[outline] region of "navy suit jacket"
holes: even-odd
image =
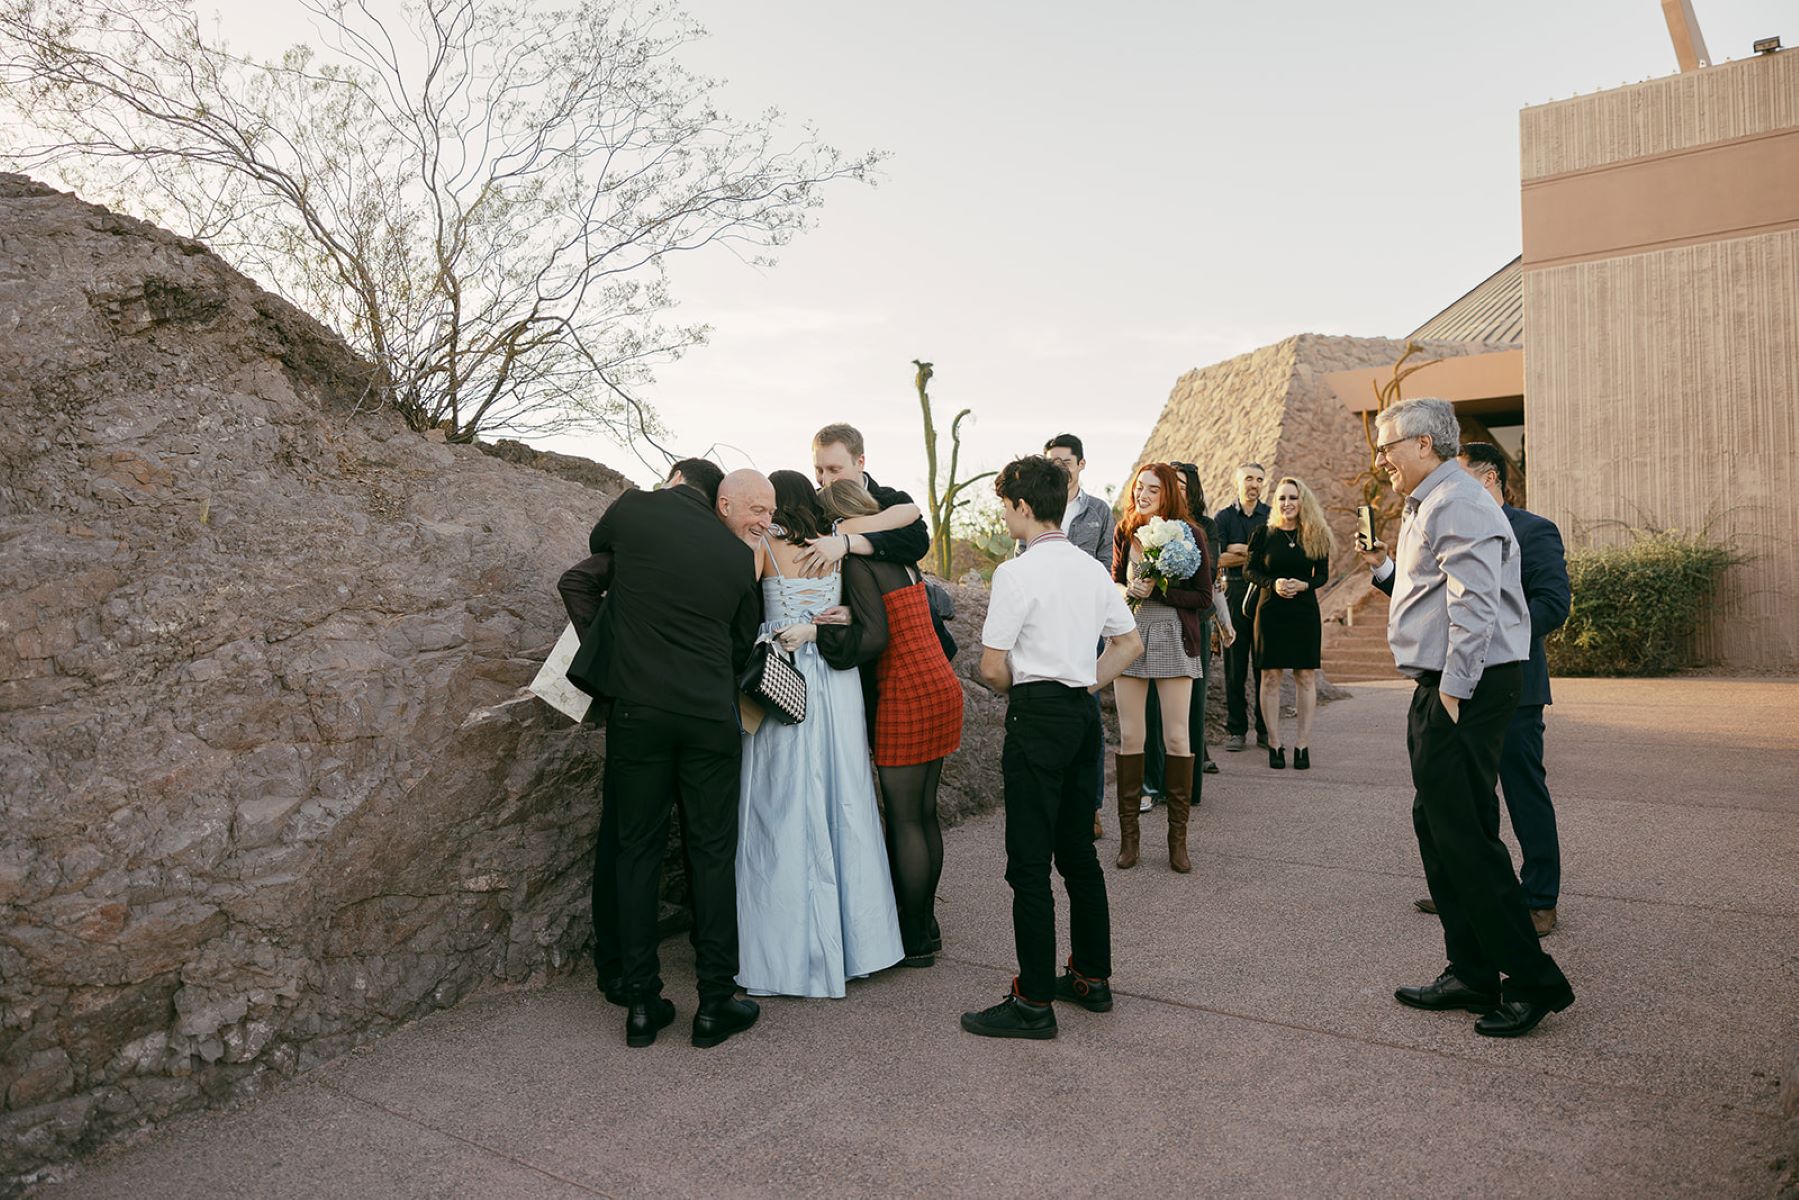
[[[1543,643],[1545,637],[1562,626],[1570,613],[1571,591],[1562,538],[1553,521],[1508,504],[1501,506],[1511,525],[1520,547],[1522,582],[1531,618],[1531,655],[1524,674],[1519,707],[1552,704],[1547,663]]]

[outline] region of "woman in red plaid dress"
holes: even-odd
[[[940,944],[932,909],[942,869],[942,838],[937,812],[937,794],[943,760],[959,747],[963,718],[963,693],[936,632],[925,584],[915,568],[856,556],[845,560],[845,593],[868,653],[863,657],[863,684],[872,746],[885,809],[887,845],[908,966],[931,966]],[[879,505],[857,481],[839,479],[819,497],[826,511],[840,520],[879,512]]]

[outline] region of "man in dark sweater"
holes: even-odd
[[[802,564],[810,568],[823,568],[851,553],[869,556],[882,561],[915,564],[930,551],[931,537],[923,516],[902,529],[866,534],[828,535],[812,540],[808,554],[801,557]],[[841,478],[858,479],[884,511],[898,504],[915,503],[906,492],[878,484],[865,470],[865,445],[861,433],[850,425],[839,423],[825,426],[814,436],[813,447],[815,478],[821,489]]]

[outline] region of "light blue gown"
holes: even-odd
[[[737,882],[740,946],[739,984],[753,995],[844,997],[846,981],[894,965],[904,954],[872,774],[859,672],[833,670],[822,658],[814,642],[798,648],[794,660],[807,682],[807,715],[800,724],[784,725],[771,718],[743,740]],[[841,573],[822,578],[770,576],[762,581],[766,635],[841,603]]]

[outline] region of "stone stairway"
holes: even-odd
[[[1344,612],[1344,620],[1325,622],[1322,668],[1326,677],[1336,684],[1398,678],[1386,637],[1388,597],[1377,589],[1369,588],[1366,594]]]

